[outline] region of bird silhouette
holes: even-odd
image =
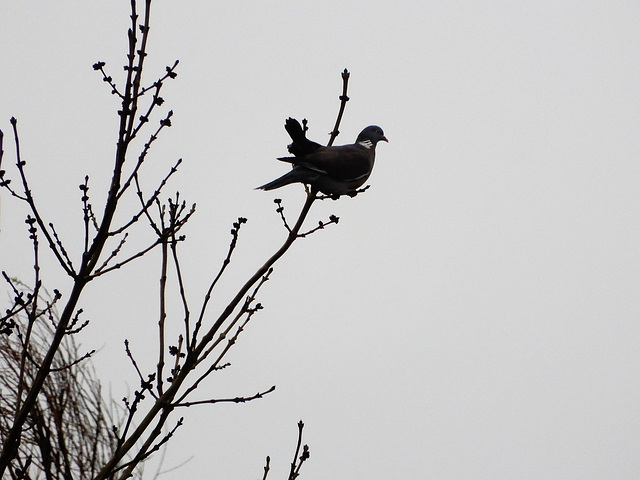
[[[273,190],[294,183],[301,183],[309,185],[314,189],[330,196],[337,196],[354,193],[369,177],[374,166],[376,145],[380,141],[388,142],[381,128],[373,125],[365,128],[358,136],[354,144],[339,146],[323,146],[306,138],[305,132],[299,122],[292,118],[288,118],[285,123],[285,128],[293,141],[287,148],[294,157],[282,157],[277,160],[293,164],[292,170],[279,178],[257,188],[263,190]]]

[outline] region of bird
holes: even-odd
[[[285,129],[293,140],[287,149],[294,157],[281,157],[277,160],[293,164],[292,170],[279,178],[256,188],[267,191],[279,188],[294,183],[301,183],[309,185],[314,189],[335,198],[347,194],[353,195],[358,188],[364,184],[369,177],[374,165],[376,144],[380,141],[388,142],[381,128],[375,125],[368,126],[360,132],[354,144],[339,146],[323,146],[306,138],[305,132],[299,122],[293,118],[288,118],[285,123]]]

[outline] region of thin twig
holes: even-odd
[[[21,158],[20,144],[17,127],[17,121],[13,116],[10,120],[13,129],[16,152],[16,165],[22,182],[24,194],[24,198],[28,205],[37,223],[48,242],[49,247],[65,272],[72,277],[76,277],[76,272],[69,266],[64,257],[60,252],[56,243],[45,223],[37,207],[30,190],[24,167],[26,163]]]
[[[282,206],[282,201],[279,197],[273,200],[277,205],[276,211],[280,216],[284,226],[289,233],[291,232],[291,228],[288,224],[288,223],[284,214],[284,206]]]
[[[163,236],[161,239],[161,262],[159,286],[159,297],[160,309],[158,323],[158,355],[156,379],[157,385],[157,392],[160,397],[163,392],[163,383],[165,360],[164,361],[165,349],[165,323],[167,315],[167,301],[166,297],[167,277],[168,264],[169,260],[168,251],[168,245],[169,239]],[[162,227],[163,231],[166,228],[164,224],[164,217],[161,217]]]
[[[159,135],[162,129],[171,125],[170,118],[173,114],[173,112],[169,111],[166,117],[158,123],[159,125],[155,132],[151,134],[147,143],[145,143],[144,147],[138,158],[137,162],[126,181],[123,184],[117,196],[119,199],[123,195],[130,186],[131,182],[138,173],[152,145]],[[171,176],[181,161],[180,159],[163,181],[161,185],[164,185],[169,176]]]
[[[145,248],[132,255],[126,259],[111,266],[107,268],[106,267],[105,263],[98,269],[95,272],[90,278],[93,279],[115,270],[119,269],[133,261],[143,256],[158,246],[161,243],[158,239]]]
[[[145,384],[145,380],[140,369],[139,368],[137,363],[130,349],[129,343],[128,339],[125,339],[124,343],[125,347],[125,351],[127,356],[130,360],[135,370],[138,375],[141,384]]]
[[[329,221],[325,222],[321,221],[318,222],[318,226],[304,233],[302,233],[298,234],[298,237],[303,238],[312,234],[318,231],[319,230],[324,229],[325,226],[332,224],[337,224],[339,221],[339,217],[330,214]]]
[[[188,341],[191,329],[190,326],[190,310],[183,278],[182,270],[178,255],[178,246],[179,240],[172,233],[171,246],[171,251],[173,263],[176,274],[179,292],[184,315],[183,320],[185,329],[184,336],[180,334],[180,344],[181,346],[184,339],[187,339],[187,349],[189,345]],[[180,355],[176,354],[176,363],[174,367],[174,372],[177,369]],[[176,374],[173,372],[172,376]]]
[[[346,105],[349,100],[347,93],[348,87],[348,82],[350,74],[346,68],[345,68],[341,75],[343,82],[343,89],[342,93],[339,98],[341,102],[336,122],[332,131],[330,135],[330,139],[327,145],[330,146],[332,145],[339,134],[340,133],[339,128]]]
[[[228,398],[212,399],[195,401],[178,403],[173,405],[175,407],[188,407],[198,405],[208,404],[223,403],[244,403],[258,399],[262,398],[266,395],[276,390],[276,386],[275,385],[262,392],[259,392],[251,396],[247,397],[238,397]]]
[[[270,458],[271,457],[267,456],[265,462],[263,479],[261,480],[266,480],[270,469]]]
[[[198,362],[194,367],[204,362],[215,349],[228,335],[241,318],[246,315],[245,321],[240,325],[234,334],[229,339],[225,347],[218,356],[218,358],[210,364],[207,370],[189,387],[185,391],[176,402],[181,403],[190,393],[198,388],[199,384],[213,372],[222,368],[221,363],[227,353],[236,342],[238,337],[242,332],[255,313],[263,307],[258,303],[254,308],[250,307],[257,295],[260,289],[268,279],[273,270],[271,268],[256,286],[253,292],[245,301],[243,306],[226,328],[220,334],[217,340],[210,345],[208,349],[199,356]]]
[[[190,351],[194,349],[197,343],[198,335],[204,319],[207,307],[214,289],[226,269],[230,263],[233,253],[236,247],[240,229],[242,225],[247,222],[247,219],[243,217],[239,217],[235,223],[234,221],[231,231],[232,238],[227,253],[227,255],[223,261],[219,271],[210,284],[204,298],[198,318],[193,332],[191,336],[191,340],[188,349]]]
[[[301,419],[298,423],[298,437],[296,449],[292,463],[288,480],[295,480],[298,476],[303,463],[309,458],[310,454],[308,446],[304,445],[302,454],[300,454],[300,449],[302,442],[304,424]]]
[[[221,362],[227,352],[233,345],[236,341],[238,337],[255,313],[263,308],[261,304],[257,303],[254,307],[251,307],[256,298],[259,291],[268,280],[274,269],[270,268],[257,284],[251,294],[246,298],[244,303],[237,314],[224,331],[220,333],[217,340],[213,342],[207,350],[201,354],[199,359],[198,364],[204,362],[209,355],[228,335],[231,330],[242,317],[246,315],[245,321],[239,327],[235,334],[229,339],[225,348],[220,354],[217,360],[211,365],[210,370],[213,371]]]

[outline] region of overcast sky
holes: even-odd
[[[192,459],[162,479],[216,479],[261,478],[265,455],[272,455],[272,478],[285,478],[295,445],[297,420],[304,419],[312,457],[302,470],[302,479],[637,479],[640,471],[640,133],[640,3],[629,1],[476,1],[154,2],[147,80],[179,58],[178,78],[165,87],[163,110],[174,109],[173,125],[155,145],[147,178],[150,189],[178,157],[185,161],[169,190],[199,204],[182,251],[194,306],[224,257],[233,220],[246,216],[233,265],[217,299],[221,302],[278,247],[286,235],[271,200],[280,196],[291,219],[303,203],[304,191],[298,184],[273,193],[252,190],[287,171],[275,158],[286,153],[285,118],[308,118],[310,139],[326,143],[338,109],[342,69],[351,70],[350,100],[336,144],[353,142],[363,126],[380,124],[391,143],[378,145],[376,165],[367,194],[314,205],[308,225],[336,213],[341,223],[298,242],[279,264],[259,299],[264,306],[230,357],[233,366],[207,385],[200,397],[249,395],[276,384],[276,392],[256,402],[189,409],[164,461],[165,470]],[[117,133],[117,100],[90,65],[101,59],[116,81],[122,83],[129,2],[23,1],[0,6],[0,129],[10,133],[9,117],[16,116],[35,195],[78,259],[82,216],[78,186],[89,173],[94,204],[102,205]],[[138,385],[121,346],[127,337],[140,358],[154,351],[157,304],[157,255],[91,285],[83,307],[92,322],[81,341],[84,349],[99,348],[93,363],[116,400]],[[24,228],[25,209],[0,191],[0,269],[28,281],[32,259]],[[50,268],[44,274],[49,286],[68,294],[70,282]],[[13,174],[14,147],[5,135],[5,168]]]

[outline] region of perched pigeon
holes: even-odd
[[[291,137],[293,142],[287,148],[295,157],[283,157],[277,159],[293,164],[293,169],[281,177],[257,188],[264,190],[273,190],[292,183],[304,183],[327,195],[338,196],[351,193],[364,184],[371,173],[374,164],[376,144],[380,141],[388,142],[381,128],[377,126],[367,126],[358,136],[355,143],[350,145],[325,147],[306,138],[303,128],[297,120],[290,118],[285,122],[285,128]]]

